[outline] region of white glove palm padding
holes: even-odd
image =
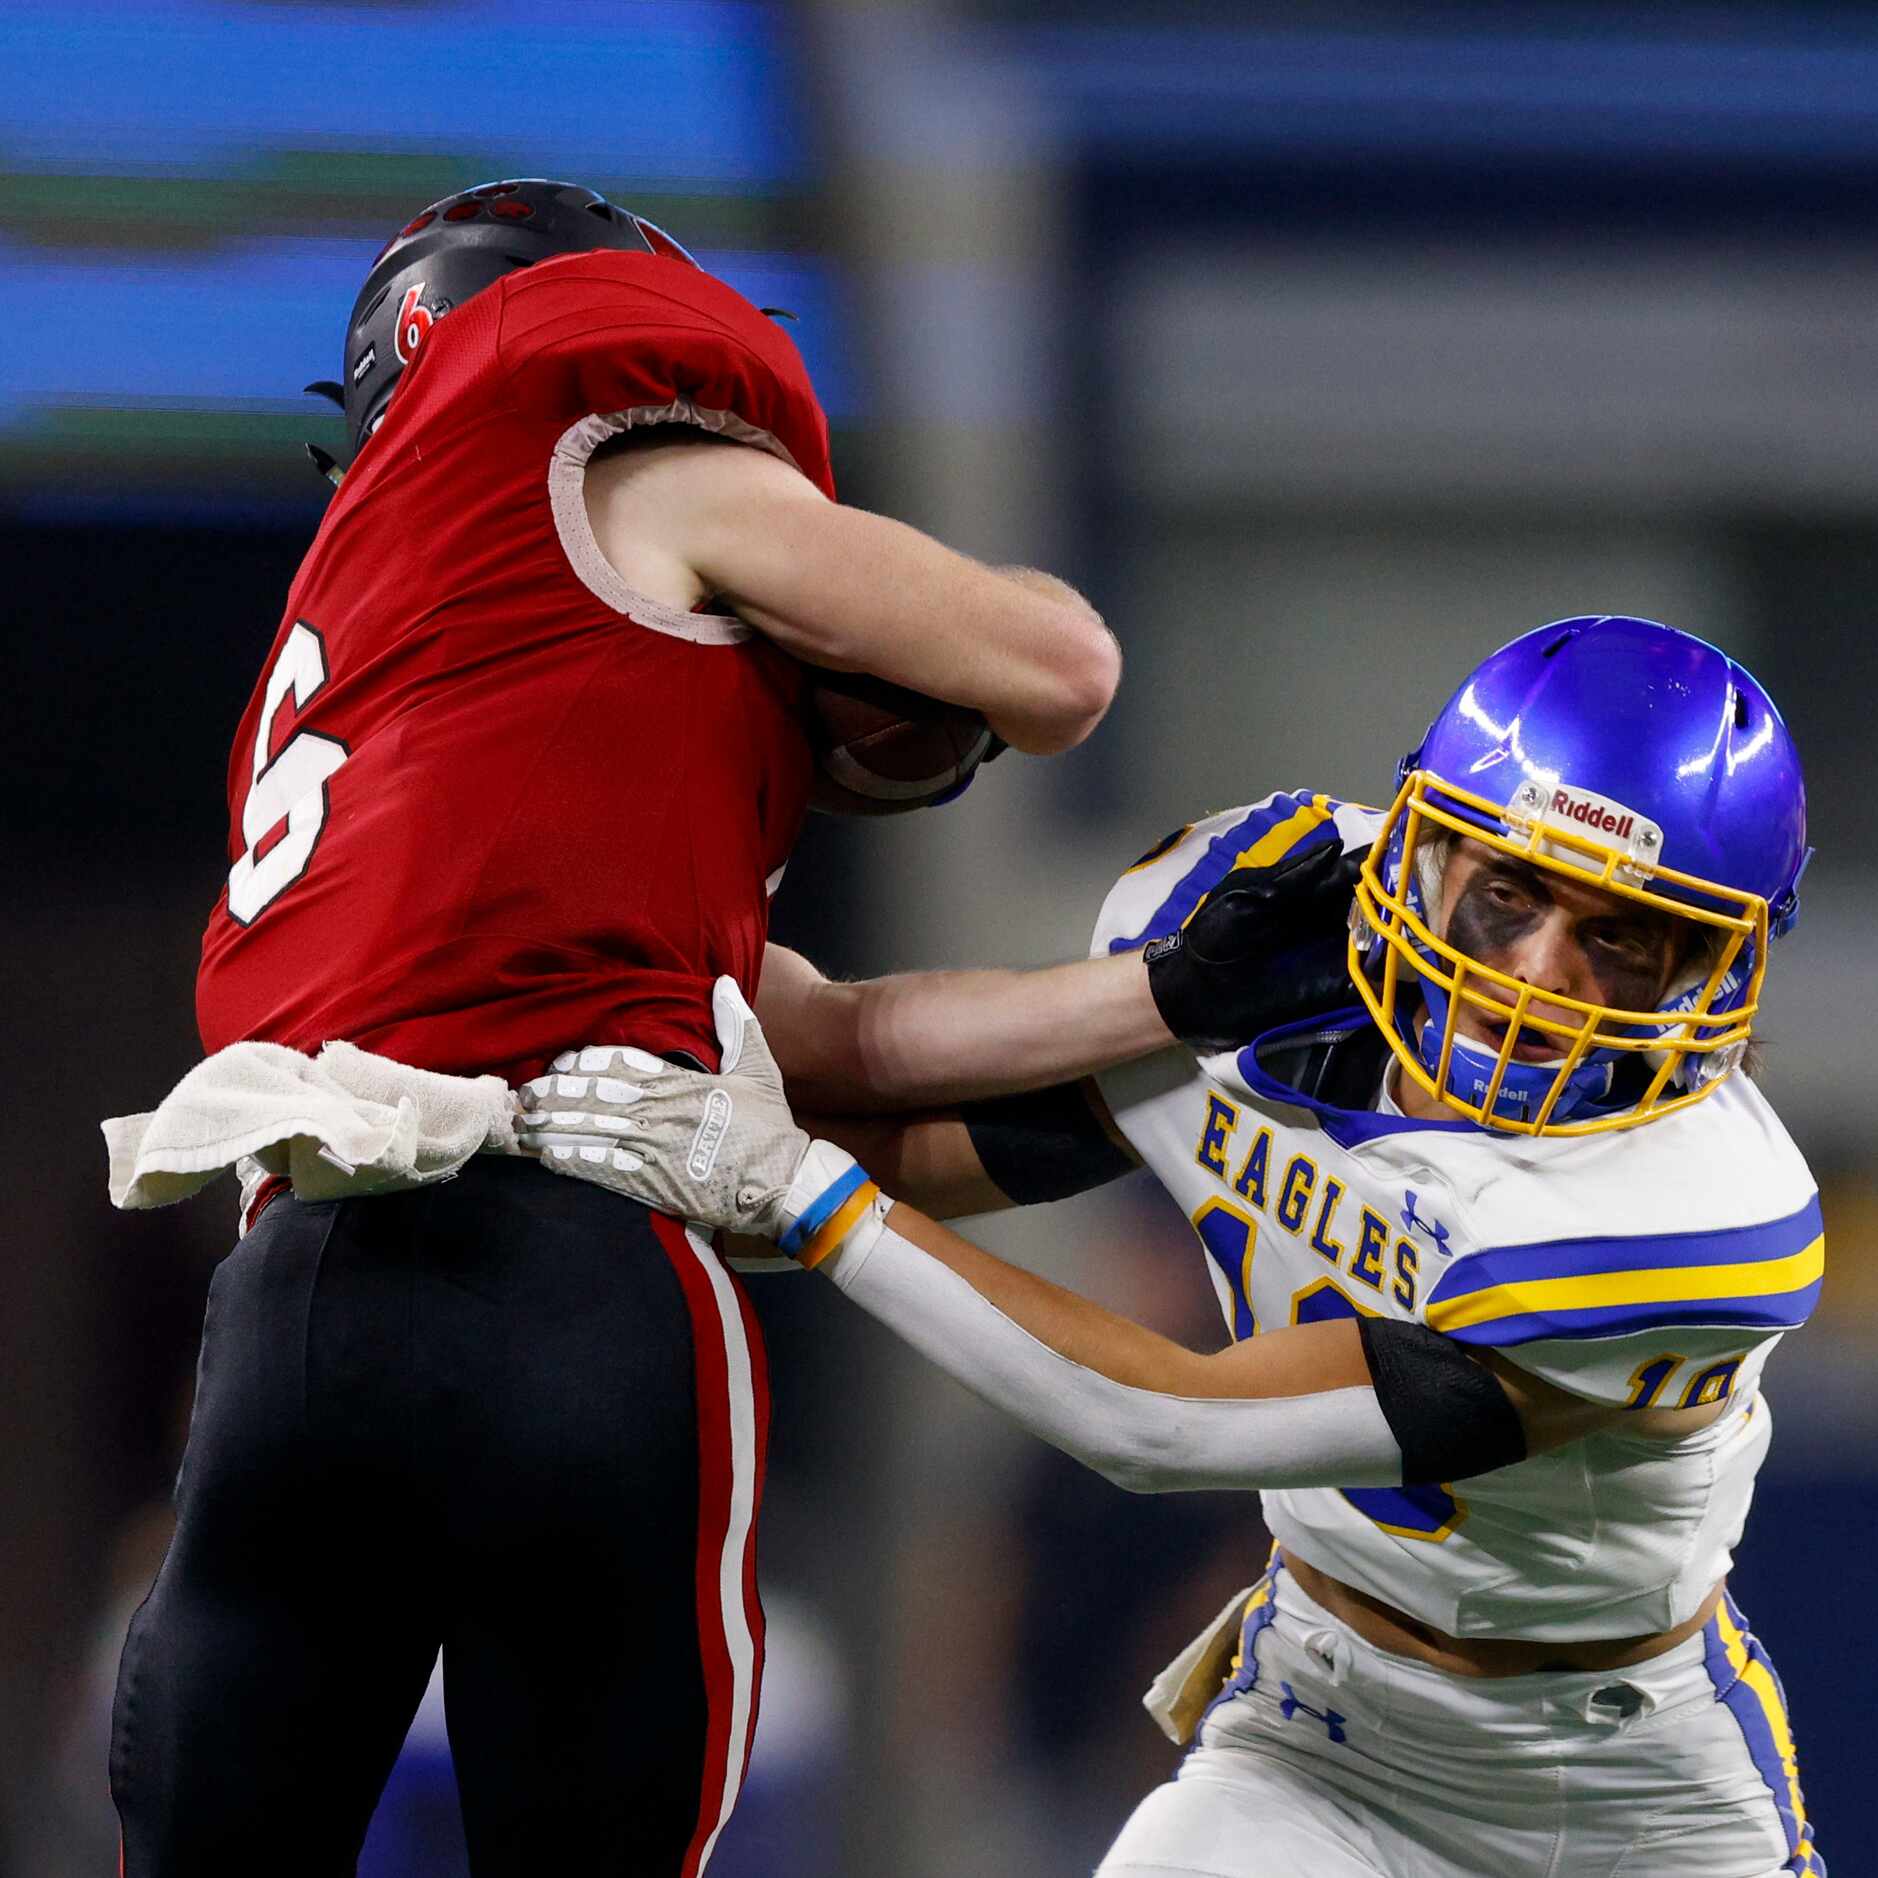
[[[721,1069],[715,1074],[686,1070],[629,1046],[590,1046],[558,1057],[551,1072],[522,1086],[518,1139],[552,1170],[600,1185],[668,1214],[721,1229],[779,1239],[851,1159],[795,1126],[778,1069],[755,1016],[733,979],[725,976],[713,988],[713,1013],[721,1051]]]

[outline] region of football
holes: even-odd
[[[819,769],[809,804],[823,813],[874,816],[895,814],[927,806],[963,785],[993,748],[992,735],[982,715],[869,676],[817,670],[811,673],[806,705]]]

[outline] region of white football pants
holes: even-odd
[[[1238,1667],[1174,1780],[1143,1801],[1100,1866],[1100,1878],[1825,1878],[1807,1828],[1783,1699],[1765,1654],[1728,1601],[1701,1635],[1638,1667],[1596,1675],[1551,1672],[1495,1679],[1458,1678],[1374,1648],[1304,1595],[1280,1560],[1249,1596]]]

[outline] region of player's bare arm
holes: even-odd
[[[952,1220],[1070,1196],[1115,1180],[1141,1166],[1141,1159],[1111,1118],[1095,1076],[1041,1090],[905,1115],[817,1115],[804,1109],[803,1127],[847,1151],[870,1170],[886,1189],[935,1219]]]
[[[855,982],[831,981],[800,953],[772,944],[767,949],[756,1007],[796,1104],[807,1113],[838,1115],[940,1106],[1046,1087],[1167,1047],[1174,1041],[1152,997],[1146,966],[1137,952],[1034,970],[973,970],[899,974]]]
[[[1097,613],[1065,584],[1027,569],[1008,573],[985,566],[894,520],[828,500],[806,477],[762,450],[710,438],[661,435],[613,448],[588,467],[585,504],[596,541],[622,579],[652,597],[683,608],[716,597],[792,654],[830,669],[868,673],[983,713],[996,733],[1021,751],[1051,755],[1079,744],[1104,716],[1120,675],[1120,651]]]
[[[815,1134],[833,1140],[878,1174],[889,1189],[938,1217],[955,1218],[1008,1208],[1019,1201],[987,1171],[986,1158],[999,1159],[992,1140],[1008,1110],[1035,1112],[1029,1134],[1064,1153],[1095,1160],[1084,1186],[1117,1176],[1138,1163],[1119,1132],[1102,1124],[1090,1071],[1167,1047],[1172,1041],[1156,1009],[1139,955],[1074,962],[1040,971],[923,972],[849,983],[829,980],[799,953],[772,944],[767,949],[757,1006],[796,1105]]]
[[[1197,1048],[1229,1048],[1278,1023],[1313,1014],[1346,996],[1344,924],[1359,856],[1329,841],[1268,868],[1240,867],[1220,882],[1171,941],[1034,971],[962,971],[898,975],[847,984],[827,980],[805,957],[775,945],[768,946],[757,1009],[797,1104],[813,1113],[838,1115],[935,1106],[1036,1090],[1071,1081],[1184,1040]]]
[[[959,1110],[909,1116],[803,1118],[816,1136],[832,1141],[873,1172],[888,1191],[916,1196],[911,1202],[933,1217],[954,1220],[1006,1210],[1017,1203],[986,1171]]]

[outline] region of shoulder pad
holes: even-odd
[[[1254,804],[1211,814],[1162,838],[1122,874],[1104,901],[1091,944],[1092,956],[1132,950],[1179,930],[1205,896],[1236,868],[1270,866],[1311,843],[1340,838],[1346,846],[1364,845],[1375,830],[1363,819],[1374,814],[1323,794],[1300,790],[1275,793]]]
[[[799,354],[786,333],[727,285],[687,263],[659,256],[601,249],[542,262],[497,283],[502,298],[498,350],[516,400],[528,412],[574,425],[590,417],[631,417],[640,423],[683,422],[773,449],[833,497],[826,420]]]

